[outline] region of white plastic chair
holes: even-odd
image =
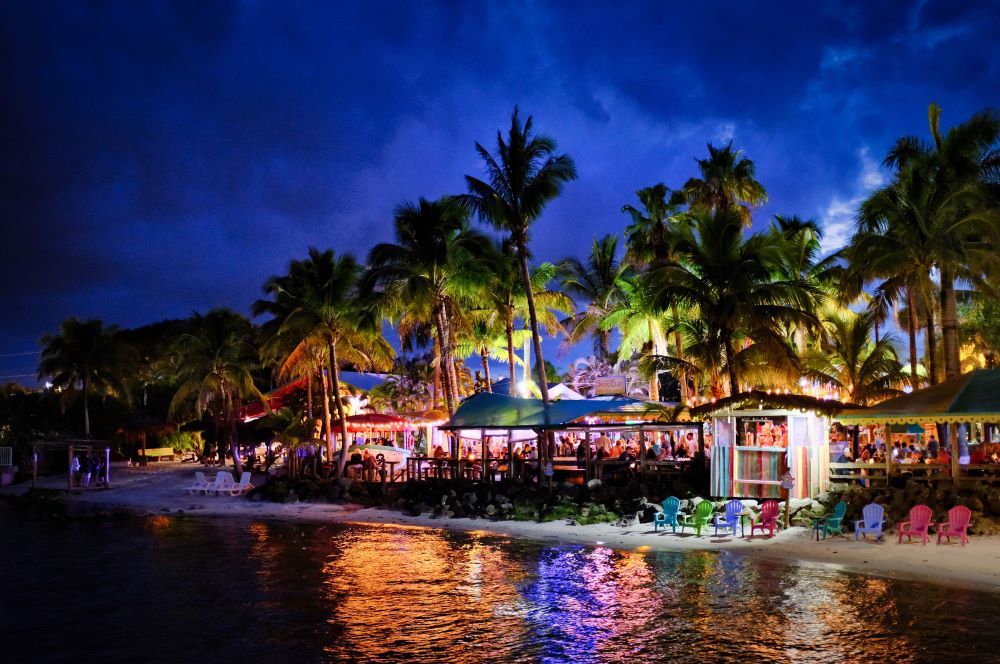
[[[195,474],[195,480],[193,484],[187,488],[188,494],[195,494],[199,492],[205,492],[210,486],[210,485],[203,472],[197,471]]]

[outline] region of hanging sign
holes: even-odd
[[[790,471],[786,471],[781,480],[781,487],[786,490],[791,491],[795,486],[795,478],[791,475]]]
[[[595,378],[594,387],[595,395],[599,396],[604,395],[624,395],[626,392],[626,378],[623,374],[618,376],[607,376]]]

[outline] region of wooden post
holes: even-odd
[[[105,488],[110,488],[110,447],[105,447],[105,475],[104,480]]]
[[[891,425],[887,423],[884,424],[885,438],[885,458],[886,486],[888,487],[890,483],[892,468],[892,453],[893,447],[892,442]]]
[[[585,483],[590,481],[591,477],[591,448],[590,444],[591,436],[591,431],[588,426],[585,433]]]
[[[639,430],[639,453],[637,461],[638,461],[640,470],[640,476],[644,482],[645,480],[645,443],[644,430],[640,425]]]
[[[951,468],[951,477],[955,486],[958,487],[960,476],[958,453],[958,426],[954,422],[948,425],[949,437],[949,443],[951,458],[950,462]]]
[[[705,453],[705,442],[704,427],[706,423],[702,422],[698,424],[697,432],[698,430],[698,451],[703,457]],[[733,443],[735,446],[735,439]],[[734,431],[735,433],[735,426]]]
[[[482,448],[481,453],[482,475],[482,479],[486,479],[488,474],[490,473],[488,456],[487,453],[487,447],[485,429],[481,429],[481,440]],[[492,476],[490,476],[489,481],[492,481]]]
[[[513,448],[512,431],[513,430],[509,429],[507,438],[508,442],[507,449],[507,459],[508,475],[508,479],[512,479],[514,474],[513,471]]]

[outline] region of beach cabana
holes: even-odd
[[[951,460],[951,479],[959,479],[961,466],[958,451],[958,425],[982,423],[986,431],[986,425],[1000,423],[1000,368],[974,371],[936,385],[885,401],[869,408],[853,408],[844,410],[833,418],[844,425],[920,425],[926,423],[949,425],[949,445]]]
[[[792,498],[812,498],[825,491],[829,481],[829,415],[843,407],[839,402],[799,395],[776,393],[755,390],[719,400],[692,409],[692,416],[710,419],[712,436],[710,495],[722,498],[734,496],[760,498],[782,498],[781,488],[783,473],[790,472],[795,481],[791,494]]]

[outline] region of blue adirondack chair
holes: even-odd
[[[863,519],[854,521],[855,525],[854,529],[856,541],[861,537],[865,537],[869,534],[875,535],[876,539],[880,539],[883,535],[884,518],[884,508],[880,505],[876,503],[872,503],[865,506],[862,511]]]
[[[814,518],[812,527],[818,540],[821,532],[824,540],[829,534],[842,534],[842,522],[845,515],[847,506],[844,501],[839,501],[833,512],[830,516]]]
[[[741,501],[733,499],[725,505],[725,515],[716,515],[714,520],[715,532],[715,536],[718,536],[720,527],[724,530],[729,530],[733,536],[737,536],[735,530],[738,525],[741,529],[741,533],[745,534],[740,514],[745,509]]]
[[[658,512],[654,514],[654,533],[660,525],[665,526],[671,526],[672,532],[676,533],[676,528],[679,526],[677,518],[680,504],[680,500],[676,497],[670,496],[663,501],[663,512]]]

